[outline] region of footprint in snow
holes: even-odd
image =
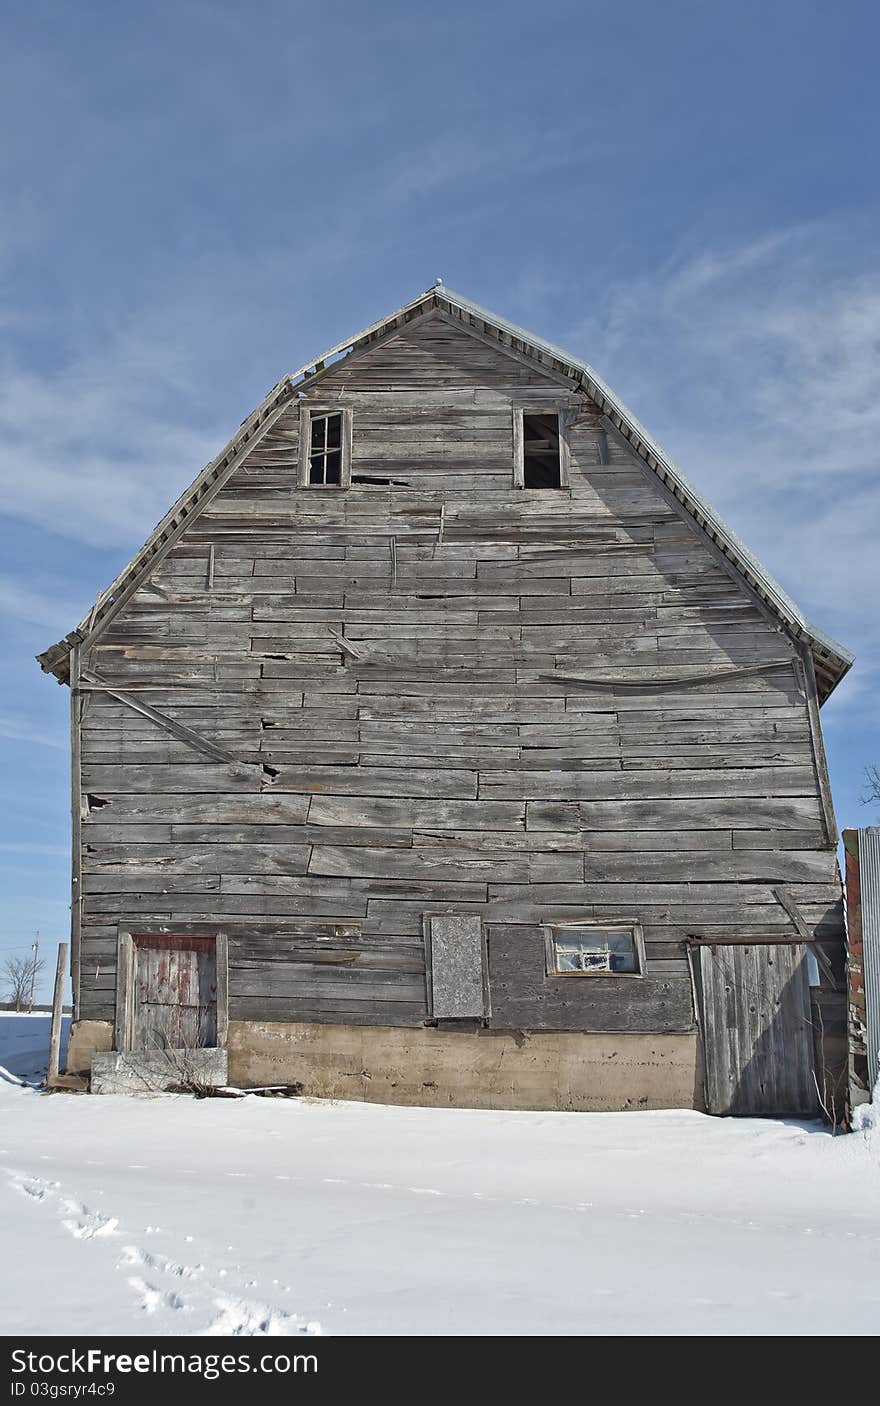
[[[13,1176],[10,1180],[13,1187],[21,1193],[36,1201],[41,1201],[53,1194],[60,1184],[39,1178],[28,1178]]]
[[[88,1239],[111,1236],[117,1232],[118,1218],[109,1216],[93,1211],[75,1201],[65,1200],[62,1204],[62,1209],[69,1214],[62,1221],[62,1225],[77,1239]]]
[[[190,1279],[198,1278],[204,1270],[204,1265],[193,1266],[179,1263],[161,1254],[154,1254],[130,1245],[124,1248],[120,1263],[126,1266],[135,1265],[163,1273],[175,1278]]]
[[[210,1336],[314,1336],[322,1335],[321,1324],[315,1321],[305,1321],[295,1315],[243,1300],[227,1298],[214,1300],[220,1314],[201,1335]]]
[[[152,1314],[161,1308],[177,1311],[188,1311],[188,1306],[181,1296],[174,1292],[164,1292],[136,1277],[131,1277],[127,1280],[129,1285],[140,1297],[142,1310],[148,1314]]]
[[[322,1331],[320,1323],[246,1300],[228,1297],[213,1299],[219,1314],[203,1332],[205,1336],[283,1336],[320,1335]],[[118,1218],[100,1213],[71,1198],[59,1196],[60,1182],[7,1171],[10,1186],[37,1203],[52,1204],[64,1227],[75,1239],[82,1240],[110,1237],[120,1233]],[[155,1274],[187,1282],[201,1278],[206,1273],[204,1265],[184,1265],[158,1253],[150,1253],[132,1244],[123,1248],[118,1267],[137,1266]],[[141,1310],[150,1316],[161,1310],[175,1312],[192,1312],[192,1307],[181,1294],[172,1289],[165,1290],[139,1276],[128,1276],[127,1283],[138,1296]],[[149,1226],[144,1228],[145,1235],[159,1233],[159,1227]],[[218,1269],[217,1278],[225,1278],[228,1270]],[[284,1285],[283,1292],[290,1292],[290,1286]]]

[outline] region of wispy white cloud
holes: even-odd
[[[631,405],[682,468],[811,616],[860,654],[861,680],[870,672],[880,638],[875,603],[880,595],[880,474],[880,269],[865,267],[863,248],[856,260],[840,226],[816,224],[773,232],[735,247],[698,249],[610,293],[588,321],[573,328],[569,337]],[[841,690],[840,703],[864,701],[856,677]]]
[[[714,452],[706,466],[710,472],[719,451],[734,451],[746,473],[772,467],[774,487],[802,481],[805,474],[832,475],[864,471],[875,463],[880,426],[880,269],[853,267],[827,227],[810,225],[777,232],[732,249],[701,251],[613,291],[604,308],[579,333],[592,339],[591,353],[599,365],[612,365],[628,381],[630,394],[650,399],[664,418],[698,434],[710,411]],[[680,416],[679,407],[685,398],[691,414]]]
[[[528,135],[528,125],[472,128],[456,121],[419,151],[391,152],[370,170],[369,181],[353,201],[350,192],[328,192],[327,218],[318,226],[307,224],[286,247],[264,242],[246,254],[221,236],[201,250],[198,265],[179,268],[169,259],[147,307],[142,285],[139,305],[122,310],[113,302],[91,310],[77,307],[63,333],[31,311],[26,330],[41,341],[36,356],[23,339],[10,340],[0,359],[0,509],[8,515],[92,546],[138,545],[271,383],[303,357],[317,353],[331,338],[357,330],[346,317],[339,328],[323,320],[313,344],[300,345],[298,319],[310,288],[330,285],[361,243],[397,227],[413,200],[433,199],[445,221],[455,221],[456,197],[468,192],[467,213],[472,220],[475,201],[491,202],[493,188],[519,167],[525,153],[532,171],[548,170],[564,161],[561,142]],[[5,246],[0,239],[0,283],[20,241],[21,231]],[[259,354],[256,396],[240,386],[243,365],[250,371]],[[261,340],[254,324],[272,324],[271,335]],[[425,283],[447,269],[427,269]],[[277,310],[287,302],[291,307],[283,322]],[[285,350],[277,352],[281,325]],[[8,316],[18,317],[11,301]]]
[[[23,367],[8,366],[0,382],[0,477],[3,509],[7,514],[95,545],[115,544],[146,533],[216,448],[216,439],[192,427],[184,418],[193,408],[185,386],[186,370],[172,349],[126,332],[115,337],[100,354],[74,361],[52,375],[38,374]],[[181,378],[176,408],[166,390],[175,377]]]
[[[67,740],[62,741],[60,737],[49,732],[35,728],[25,720],[0,715],[0,738],[42,746],[47,746],[58,750],[67,751]]]
[[[77,600],[77,592],[72,589],[70,582],[56,580],[37,574],[27,577],[10,574],[0,574],[0,617],[51,630],[59,627],[59,621],[69,620],[79,607],[79,619],[88,602],[84,599]]]

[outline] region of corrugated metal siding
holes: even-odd
[[[880,1072],[880,828],[859,829],[859,858],[861,898],[864,985],[865,986],[869,1087],[872,1091]]]

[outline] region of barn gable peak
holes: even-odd
[[[336,344],[280,379],[219,454],[207,465],[153,531],[141,550],[97,599],[89,614],[69,635],[37,657],[41,667],[62,682],[69,680],[69,651],[101,631],[133,595],[200,512],[226,484],[242,460],[271,429],[290,402],[309,393],[313,386],[348,357],[358,356],[423,318],[440,316],[470,335],[489,342],[516,360],[525,360],[549,379],[587,396],[627,441],[686,516],[691,518],[716,546],[753,593],[757,595],[794,637],[810,648],[814,662],[820,699],[827,697],[852,664],[854,656],[808,620],[790,597],[674,464],[629,409],[587,362],[457,293],[438,280],[411,301]]]

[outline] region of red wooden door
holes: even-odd
[[[217,1042],[217,983],[215,943],[213,938],[169,935],[135,937],[135,969],[132,1048],[136,1050],[189,1049],[215,1046]]]

